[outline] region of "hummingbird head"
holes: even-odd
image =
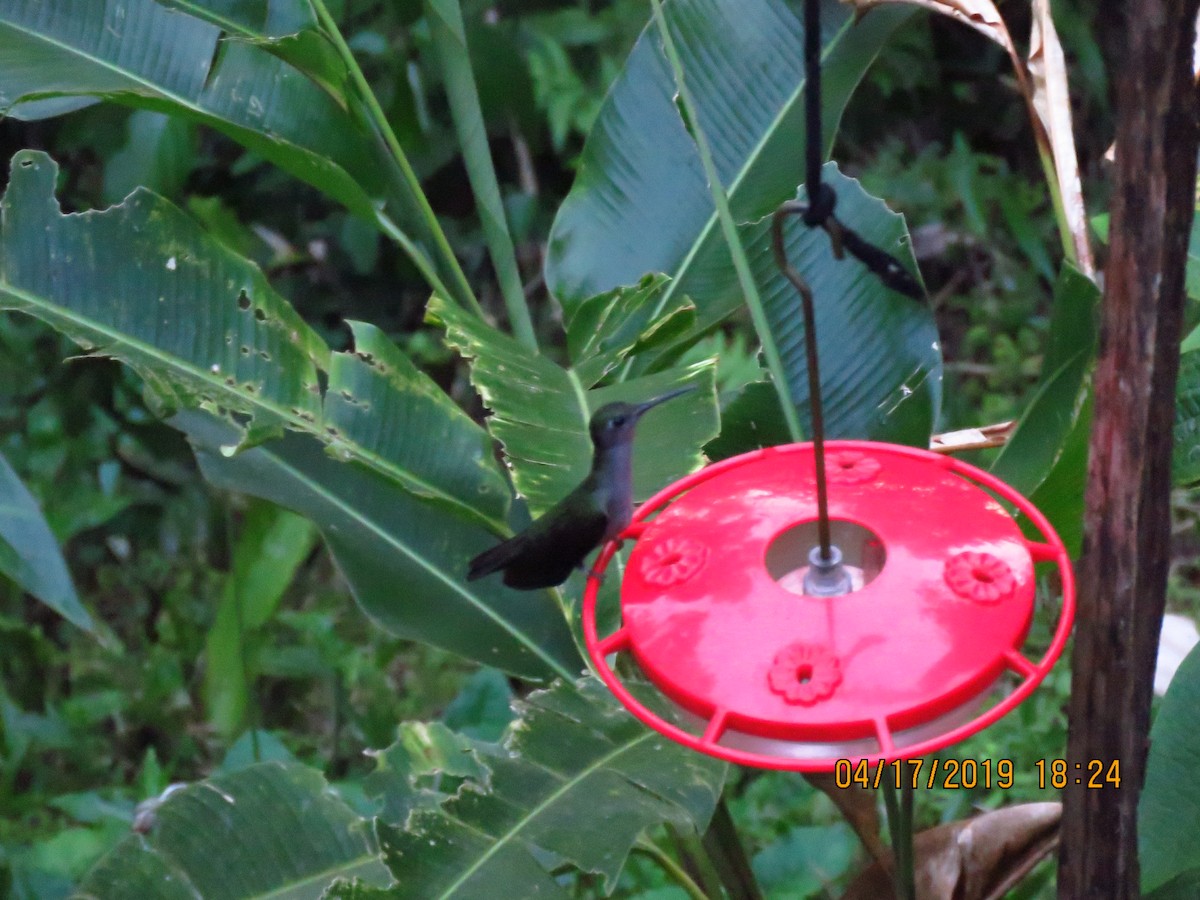
[[[597,450],[610,448],[632,440],[635,427],[641,416],[651,408],[685,393],[695,390],[694,385],[673,390],[643,403],[614,402],[599,408],[593,415],[588,426],[593,443]]]

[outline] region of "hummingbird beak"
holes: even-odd
[[[669,400],[684,394],[689,393],[698,389],[693,385],[689,385],[671,391],[643,403],[639,404],[635,407],[635,415],[639,417],[652,408]]]

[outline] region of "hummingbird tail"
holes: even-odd
[[[468,565],[467,580],[472,581],[493,573],[502,569],[511,562],[520,554],[524,547],[523,535],[519,534],[483,552],[472,559]]]

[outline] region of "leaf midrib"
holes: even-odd
[[[564,778],[558,788],[546,795],[543,800],[529,810],[516,825],[494,839],[491,847],[477,858],[449,888],[439,895],[439,900],[449,900],[459,888],[504,846],[519,839],[519,833],[531,823],[543,812],[586,778],[603,768],[607,767],[608,763],[645,742],[660,737],[655,733],[648,730],[632,742],[617,746],[609,753],[596,759],[592,764],[581,770],[572,778]],[[494,837],[456,816],[450,816],[442,809],[440,813],[453,819],[466,828],[488,839]],[[676,802],[657,793],[653,795],[663,802],[679,806]],[[558,775],[555,771],[540,763],[534,763],[543,770]],[[622,778],[632,786],[641,787],[623,774]]]
[[[265,448],[257,448],[271,457],[280,468],[312,491],[316,496],[342,512],[399,552],[412,560],[424,570],[466,601],[532,652],[534,656],[542,660],[553,672],[569,680],[576,677],[523,632],[488,606],[475,594],[467,590],[459,579],[450,578],[440,567],[432,565],[406,542],[387,531],[346,503],[337,495],[326,489],[322,483],[314,480],[278,455]]]
[[[322,427],[324,421],[323,398],[321,416],[317,422],[310,422],[292,413],[290,409],[276,406],[257,395],[246,393],[230,386],[222,379],[214,378],[208,369],[181,364],[180,358],[162,353],[157,347],[84,317],[61,305],[45,303],[40,297],[16,287],[0,275],[0,291],[67,321],[81,329],[87,329],[107,337],[115,347],[124,346],[168,370],[181,372],[211,386],[219,394],[232,395],[256,409],[274,416],[287,423],[292,430],[307,434],[326,446],[332,443]],[[464,513],[472,520],[483,524],[497,532],[504,533],[507,527],[504,522],[484,513],[407,470],[396,467],[339,432],[339,443],[344,446],[353,458],[419,497],[436,500]]]
[[[731,182],[727,192],[732,203],[745,179],[749,176],[769,140],[777,131],[783,118],[802,97],[807,81],[807,77],[801,77],[796,88],[780,107],[769,126],[765,129]],[[657,319],[670,301],[714,229],[719,228],[719,217],[714,207],[679,266],[670,274],[670,278],[655,305],[651,320]],[[823,64],[852,23],[853,19],[849,17],[822,49],[821,60]],[[631,363],[628,359],[622,370],[621,381],[629,377]],[[824,143],[824,134],[817,138]]]
[[[165,100],[189,111],[193,116],[258,135],[264,139],[287,146],[296,152],[339,170],[357,187],[358,183],[337,161],[318,155],[280,134],[259,132],[249,125],[208,109],[195,100],[186,98],[138,73],[120,67],[77,46],[69,44],[49,35],[36,31],[24,24],[16,24],[11,20],[2,20],[7,25],[30,39],[56,47],[103,69],[122,76],[134,85],[128,92],[154,99]],[[101,91],[54,91],[52,96],[97,96],[118,99],[121,92]],[[204,78],[205,85],[209,84],[214,67],[211,59]],[[39,98],[43,94],[26,95]],[[217,45],[223,38],[218,37]],[[25,98],[15,98],[17,102]]]

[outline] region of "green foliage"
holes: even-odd
[[[233,555],[232,570],[206,641],[205,700],[210,722],[217,731],[228,738],[238,735],[245,725],[251,686],[260,668],[261,631],[273,616],[284,593],[313,547],[316,535],[310,521],[267,504],[254,504],[247,510]]]
[[[384,860],[398,880],[382,897],[489,896],[497,884],[522,885],[525,893],[568,897],[546,869],[567,866],[602,876],[611,889],[641,831],[663,821],[683,830],[703,830],[720,793],[727,765],[679,747],[632,721],[598,680],[590,678],[531,695],[518,707],[520,719],[498,746],[458,740],[458,754],[449,753],[451,762],[472,750],[475,765],[448,771],[469,779],[453,793],[429,788],[429,756],[445,754],[451,736],[436,729],[407,731],[406,759],[394,762],[394,748],[384,752],[388,765],[371,782],[386,798],[385,814],[375,822]]]
[[[547,279],[569,318],[591,295],[639,280],[648,271],[672,276],[654,308],[660,316],[685,296],[696,308],[696,324],[671,342],[681,345],[731,315],[744,299],[695,142],[675,108],[675,80],[652,30],[641,37],[605,102],[584,153],[581,173],[557,216],[550,238]],[[683,2],[670,4],[664,13],[678,36],[680,61],[733,216],[752,263],[755,282],[773,314],[770,331],[786,343],[792,396],[805,397],[799,354],[801,345],[795,291],[774,266],[769,253],[769,222],[762,219],[796,193],[803,160],[802,67],[797,54],[800,23],[782,3],[758,0],[735,7]],[[841,298],[843,302],[818,304],[823,333],[841,333],[855,323],[856,342],[826,342],[822,370],[830,391],[830,434],[923,441],[936,417],[940,396],[936,329],[927,311],[893,296],[858,265],[833,261],[825,234],[789,228],[788,255],[805,272],[818,298]],[[871,57],[907,12],[881,9],[854,28],[847,9],[828,23],[824,54],[830,77],[823,82],[824,121],[829,142],[843,107]],[[839,214],[847,224],[904,256],[902,228],[849,182],[838,181]],[[643,369],[662,364],[669,348],[636,364]],[[738,108],[737,118],[721,111]]]
[[[945,419],[948,427],[990,423],[1016,417],[1035,384],[1048,324],[1045,285],[1056,281],[1056,266],[1045,250],[1055,242],[1055,227],[1044,190],[1024,175],[1013,172],[1006,160],[972,150],[960,132],[945,146],[935,143],[915,152],[895,137],[883,141],[863,175],[864,188],[884,196],[909,219],[915,229],[914,242],[928,278],[933,278],[943,341],[948,359]]]
[[[1176,443],[1173,464],[1173,479],[1176,483],[1193,484],[1200,480],[1200,352],[1193,350],[1182,354],[1176,399],[1176,418],[1175,425]]]
[[[991,471],[1033,500],[1059,534],[1074,559],[1081,551],[1083,507],[1083,476],[1086,471],[1086,447],[1091,425],[1092,396],[1090,375],[1095,352],[1099,287],[1067,265],[1056,283],[1049,344],[1042,362],[1043,376],[1007,444],[992,463]]]
[[[535,515],[541,514],[581,481],[590,467],[589,419],[596,408],[615,400],[642,401],[687,384],[702,389],[657,412],[635,437],[635,453],[647,462],[636,471],[635,492],[640,498],[700,465],[700,450],[718,431],[711,399],[712,365],[708,362],[648,376],[596,391],[589,397],[577,372],[561,368],[543,356],[530,356],[518,342],[465,314],[435,295],[429,306],[429,316],[446,328],[447,342],[472,362],[472,382],[494,414],[488,422],[492,434],[501,442],[514,469],[514,482]]]
[[[443,507],[426,503],[367,469],[339,463],[313,442],[294,434],[230,458],[222,452],[233,434],[213,418],[193,412],[175,420],[187,432],[205,476],[218,486],[259,496],[302,513],[315,520],[362,608],[379,624],[399,635],[429,643],[534,680],[576,671],[578,660],[575,648],[553,598],[546,592],[523,592],[462,580],[469,559],[495,541],[488,532]]]
[[[64,111],[54,94],[83,98],[103,97],[151,109],[168,109],[228,133],[298,177],[324,189],[351,208],[370,214],[370,196],[357,179],[376,185],[372,160],[357,124],[336,101],[297,71],[246,41],[225,42],[217,53],[221,29],[192,16],[174,14],[153,0],[119,4],[105,0],[93,7],[90,27],[79,29],[76,11],[69,3],[20,2],[6,6],[1,22],[7,51],[0,109],[19,118],[36,119]],[[109,42],[114,37],[131,52],[116,57]]]
[[[430,896],[440,893],[484,896],[498,885],[537,885],[558,894],[546,866],[567,863],[615,881],[634,841],[646,825],[667,820],[682,829],[703,828],[720,793],[726,765],[689,752],[648,731],[629,718],[598,681],[589,679],[529,696],[519,707],[519,725],[509,729],[501,742],[494,745],[460,735],[436,723],[405,725],[398,742],[376,754],[376,771],[365,780],[365,795],[375,799],[382,861],[376,851],[368,819],[356,812],[315,771],[285,760],[237,767],[189,787],[173,787],[139,808],[135,828],[86,878],[79,889],[91,897],[123,896],[132,889],[154,896],[244,897],[287,891],[290,896],[319,897],[334,879],[355,883],[333,888],[333,896]],[[227,848],[221,866],[211,866],[209,843],[195,840],[196,834],[220,834]],[[612,813],[580,818],[575,812],[581,804],[605,803]],[[368,890],[388,883],[385,862],[401,880],[386,891]]]
[[[588,11],[577,7],[553,9],[523,17],[522,29],[535,102],[545,117],[552,147],[561,153],[566,148],[570,137],[587,137],[598,114],[603,96],[619,72],[619,60],[633,42],[648,17],[646,6],[638,0],[617,0],[600,9]]]
[[[855,840],[849,826],[844,823],[824,826],[797,826],[781,839],[767,846],[754,857],[753,864],[756,877],[771,897],[781,900],[800,900],[819,894],[826,885],[846,874],[854,858]]]
[[[1145,784],[1138,810],[1138,832],[1142,890],[1148,895],[1161,888],[1165,897],[1184,896],[1182,884],[1194,884],[1200,861],[1200,849],[1195,840],[1196,829],[1200,822],[1200,780],[1197,776],[1195,731],[1200,687],[1200,653],[1192,651],[1180,666],[1163,701],[1151,733],[1151,750],[1147,758]]]
[[[89,631],[94,629],[92,618],[79,600],[56,541],[32,496],[5,459],[0,455],[0,515],[0,572],[79,627]]]
[[[264,763],[172,792],[141,809],[135,828],[138,833],[129,835],[90,872],[79,887],[83,895],[100,898],[119,898],[131,896],[239,898],[284,893],[294,897],[319,898],[332,877],[357,877],[369,883],[386,883],[387,878],[371,837],[360,817],[331,791],[319,773],[301,766]],[[196,834],[223,834],[221,865],[213,865],[211,846]]]

